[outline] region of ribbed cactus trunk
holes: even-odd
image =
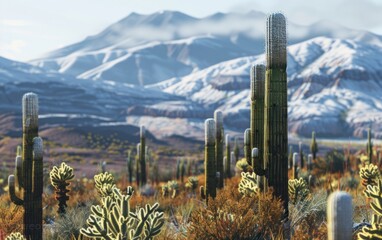
[[[219,188],[223,188],[224,184],[224,174],[223,153],[224,134],[223,123],[223,115],[221,111],[217,109],[214,113],[215,126],[216,130],[216,144],[215,148],[216,152],[215,154],[216,158],[217,172],[219,172],[219,176],[217,184],[218,189]]]
[[[225,163],[225,178],[231,178],[231,157],[230,142],[230,138],[229,134],[226,134],[225,139],[226,150]]]
[[[205,121],[205,160],[204,164],[205,170],[205,187],[202,191],[202,197],[208,201],[208,197],[216,198],[216,163],[215,158],[216,160],[215,151],[216,137],[215,120],[211,118]]]
[[[352,198],[347,192],[338,191],[331,194],[328,199],[327,210],[328,234],[328,240],[345,240],[352,239],[352,224],[353,226],[352,217]]]
[[[235,158],[235,162],[239,161],[240,150],[239,148],[238,141],[237,137],[235,137],[234,142],[234,148],[233,150]]]
[[[299,149],[300,161],[300,165],[301,169],[303,169],[305,164],[304,163],[304,158],[302,148],[302,142],[299,142]]]
[[[316,139],[315,133],[313,130],[312,135],[312,139],[310,149],[314,160],[315,158],[316,160],[316,156],[318,149]]]
[[[368,138],[367,136],[368,140],[366,146],[366,150],[368,158],[370,164],[372,163],[373,149],[373,145],[371,139],[371,130],[369,127],[368,132]]]
[[[263,157],[264,149],[264,108],[265,86],[265,65],[259,64],[252,67],[250,72],[251,84],[251,117],[250,121],[251,131],[251,149],[256,148],[258,149],[258,157],[254,158],[255,161],[252,162],[252,166],[255,172],[259,172],[260,169],[264,169],[264,161]],[[265,177],[260,175],[261,182],[265,182]]]
[[[286,71],[287,61],[286,44],[287,46],[286,35],[286,21],[284,16],[280,13],[274,13],[267,18],[266,29],[266,55],[267,65],[266,69],[264,123],[265,127],[264,132],[264,161],[268,169],[268,183],[270,187],[273,187],[275,196],[279,197],[283,201],[284,207],[284,219],[288,218],[288,153],[288,137],[287,94],[287,76]]]
[[[291,178],[296,179],[298,179],[298,160],[297,155],[298,155],[297,153],[293,153],[293,177]]]
[[[18,156],[16,159],[16,173],[19,184],[23,189],[23,200],[16,196],[15,191],[15,182],[14,175],[9,175],[9,191],[11,200],[16,204],[24,206],[24,234],[27,239],[36,240],[42,240],[42,204],[43,182],[43,146],[42,139],[38,135],[38,96],[33,93],[28,93],[23,96],[22,105],[22,110],[23,114],[22,118],[23,130],[23,143],[22,160]]]
[[[146,164],[146,154],[145,149],[146,151],[145,138],[145,128],[146,127],[142,126],[140,128],[140,149],[139,153],[140,163],[140,182],[142,186],[146,184],[147,183]]]
[[[135,164],[135,166],[136,184],[138,188],[140,185],[140,159],[141,145],[139,142],[137,145],[137,154]]]
[[[251,151],[251,132],[250,128],[247,128],[244,133],[244,156],[248,164],[248,165],[252,166]]]

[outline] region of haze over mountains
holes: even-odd
[[[20,112],[21,95],[26,91],[35,91],[40,95],[42,116],[62,125],[72,124],[115,125],[131,124],[136,125],[143,124],[158,137],[176,135],[201,139],[203,135],[203,120],[212,116],[215,109],[223,110],[226,130],[240,132],[249,126],[249,70],[251,65],[264,62],[264,29],[266,16],[262,13],[253,11],[245,14],[231,13],[218,13],[202,19],[197,19],[179,12],[165,11],[147,15],[133,13],[102,31],[79,42],[52,52],[27,64],[1,59],[0,70],[1,112]],[[349,29],[324,21],[307,27],[288,22],[288,66],[289,132],[308,137],[314,129],[320,137],[334,137],[363,136],[371,123],[376,137],[382,136],[382,98],[380,93],[382,89],[382,37],[369,32]]]

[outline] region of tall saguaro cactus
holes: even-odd
[[[38,96],[33,93],[28,93],[23,96],[22,103],[22,108],[23,142],[22,161],[18,160],[16,163],[16,169],[15,173],[18,180],[19,184],[23,189],[23,199],[20,199],[15,192],[15,179],[14,175],[10,175],[8,179],[10,197],[13,203],[24,206],[24,218],[23,222],[24,226],[24,234],[27,239],[36,240],[42,239],[42,204],[43,182],[43,144],[42,140],[38,135]]]
[[[135,178],[136,182],[138,188],[140,185],[140,157],[141,147],[141,143],[138,143],[137,146],[137,154],[135,164],[135,170],[136,180]]]
[[[299,145],[299,149],[300,161],[300,165],[301,169],[303,169],[305,164],[304,163],[304,156],[302,148],[302,143],[300,140]]]
[[[315,133],[313,130],[312,135],[312,139],[310,147],[311,152],[314,160],[316,159],[316,157],[318,149],[316,139]]]
[[[251,156],[251,129],[249,128],[247,128],[244,133],[244,156],[248,164],[249,165],[251,166],[252,165]]]
[[[216,130],[216,148],[215,146],[216,154],[215,152],[216,160],[217,170],[220,174],[220,176],[217,183],[217,187],[219,188],[223,188],[224,184],[224,175],[223,154],[223,146],[224,138],[223,119],[223,115],[221,111],[217,109],[214,113],[214,117]]]
[[[225,163],[225,177],[227,178],[231,178],[231,155],[230,142],[230,138],[229,134],[226,134],[225,137],[226,152]]]
[[[204,164],[205,168],[205,188],[201,187],[202,198],[205,198],[207,202],[209,197],[216,198],[216,173],[215,150],[216,138],[215,119],[210,118],[205,121],[205,160]]]
[[[328,240],[343,240],[352,239],[352,210],[353,212],[352,205],[352,198],[347,192],[338,191],[331,194],[328,199],[327,210],[328,232]]]
[[[264,120],[264,159],[268,172],[268,183],[270,187],[273,187],[275,196],[279,197],[283,201],[285,214],[284,215],[286,220],[288,217],[288,152],[288,142],[287,89],[287,75],[286,71],[287,61],[286,19],[282,13],[274,13],[268,16],[266,26],[266,62],[267,60],[265,87]]]
[[[144,126],[142,125],[140,128],[140,149],[139,153],[140,165],[140,176],[141,174],[140,181],[143,187],[147,182],[146,165],[146,157],[145,133],[146,131]]]
[[[251,84],[251,117],[250,121],[251,133],[251,149],[256,148],[258,149],[261,163],[261,167],[264,167],[263,161],[264,139],[264,97],[265,89],[264,91],[265,85],[265,65],[259,64],[252,67],[250,72]]]

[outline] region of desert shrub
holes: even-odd
[[[238,192],[236,184],[236,188],[225,187],[223,190],[219,191],[215,199],[209,199],[208,206],[201,206],[192,213],[190,220],[190,225],[188,239],[268,239],[272,237],[280,236],[282,228],[282,224],[281,220],[283,211],[281,202],[273,197],[271,192],[264,194],[260,194],[252,197],[244,196]]]
[[[343,153],[338,151],[335,149],[326,153],[325,158],[328,171],[332,173],[336,173],[338,172],[343,173],[344,169],[344,160],[345,158]]]
[[[4,194],[0,196],[0,236],[3,235],[8,235],[14,232],[22,232],[23,213],[24,211],[22,206],[18,206],[13,204],[10,200],[8,195]]]

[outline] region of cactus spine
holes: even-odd
[[[265,87],[264,132],[264,160],[268,169],[268,183],[270,187],[273,187],[275,196],[279,197],[283,201],[284,207],[284,220],[288,218],[288,152],[288,137],[287,94],[287,79],[286,68],[287,64],[286,33],[286,20],[283,14],[279,13],[274,13],[267,17],[266,30],[266,59],[267,61]]]
[[[215,154],[216,158],[217,172],[219,172],[220,176],[217,183],[217,187],[219,188],[223,188],[224,184],[224,176],[223,155],[223,146],[224,138],[223,119],[223,115],[221,111],[217,109],[214,113],[215,126],[216,130],[216,147],[215,145],[216,152]]]
[[[312,139],[311,143],[310,148],[313,158],[314,159],[316,159],[317,154],[318,150],[316,139],[315,133],[313,130],[312,135]]]
[[[140,182],[143,186],[144,185],[147,183],[146,166],[146,156],[145,137],[145,133],[146,131],[144,126],[141,126],[140,129],[140,149],[139,153],[140,167]]]
[[[371,130],[372,129],[368,128],[368,140],[366,146],[366,150],[369,162],[370,165],[372,163],[373,149],[373,144],[371,140]]]
[[[226,134],[226,138],[225,142],[226,146],[225,169],[225,177],[227,178],[231,178],[231,167],[230,169],[231,163],[231,157],[230,142],[230,138],[229,134]]]
[[[251,140],[250,142],[251,136],[251,129],[249,128],[247,128],[244,133],[244,152],[245,158],[249,166],[252,166],[251,153]]]
[[[205,160],[204,164],[205,168],[205,187],[201,189],[202,193],[202,197],[208,201],[208,197],[216,198],[216,172],[215,151],[216,137],[215,120],[211,118],[205,121]]]
[[[343,240],[352,239],[352,224],[353,226],[352,218],[352,198],[347,192],[338,191],[333,193],[329,196],[327,208],[328,232],[328,240]]]
[[[24,226],[24,234],[27,239],[36,240],[42,239],[42,204],[43,182],[43,144],[42,140],[38,135],[38,96],[33,93],[28,93],[23,96],[22,103],[23,144],[22,159],[16,160],[16,171],[15,173],[20,185],[23,189],[23,200],[16,196],[15,191],[15,184],[14,175],[10,175],[8,179],[10,197],[13,203],[24,206],[24,218],[23,222]],[[18,176],[21,172],[22,176]]]

